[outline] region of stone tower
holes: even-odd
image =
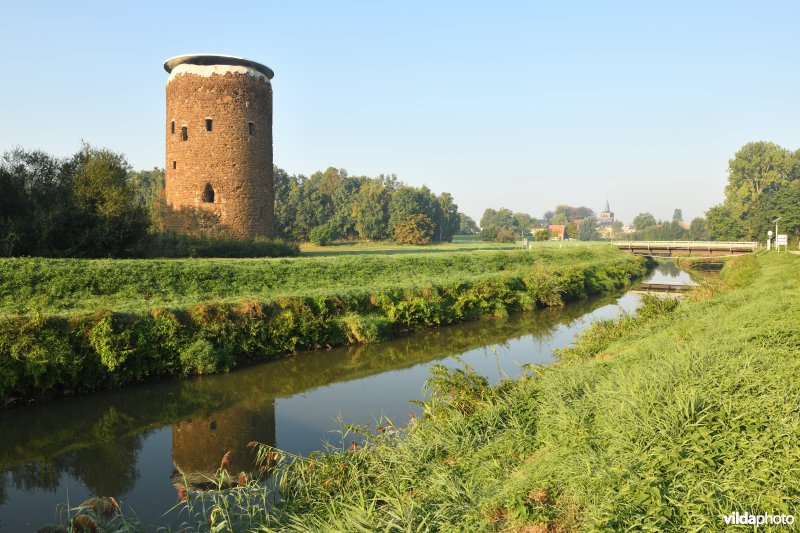
[[[165,192],[168,211],[165,219],[167,227],[182,233],[197,235],[203,233],[223,235],[234,238],[274,237],[274,195],[272,129],[272,91],[270,81],[274,74],[271,69],[259,63],[238,57],[202,54],[177,56],[167,60],[163,66],[170,75],[166,87],[166,163]]]

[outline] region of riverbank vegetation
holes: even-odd
[[[795,473],[800,460],[800,388],[800,338],[795,327],[800,317],[800,302],[795,296],[800,284],[800,257],[762,254],[731,259],[723,271],[722,281],[709,298],[684,301],[646,299],[638,315],[595,324],[550,367],[533,367],[527,375],[492,386],[467,367],[455,371],[437,368],[427,383],[431,398],[423,403],[424,417],[401,427],[400,421],[381,421],[376,428],[346,428],[341,449],[305,458],[287,456],[265,446],[259,455],[280,488],[280,499],[272,488],[246,481],[240,487],[217,493],[187,495],[185,516],[199,529],[214,526],[276,530],[420,530],[457,528],[463,530],[722,530],[729,513],[799,515],[800,483]],[[348,446],[349,430],[366,434],[366,446]]]
[[[407,331],[530,310],[620,288],[645,272],[645,261],[602,246],[489,252],[354,256],[264,260],[192,260],[160,261],[0,259],[0,371],[0,397],[4,403],[14,398],[41,397],[64,391],[84,391],[167,375],[205,374],[228,370],[243,360],[274,357],[295,351],[354,343],[376,342]]]

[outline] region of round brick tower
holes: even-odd
[[[272,91],[270,81],[274,74],[270,68],[250,60],[231,56],[202,54],[177,56],[167,60],[163,66],[170,75],[166,87],[166,164],[165,191],[167,207],[166,224],[170,229],[189,234],[219,234],[235,238],[274,237],[274,195],[272,131]]]

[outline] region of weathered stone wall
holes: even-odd
[[[165,189],[168,212],[166,219],[167,227],[186,234],[213,233],[239,238],[262,236],[274,237],[274,196],[272,130],[272,92],[270,83],[265,78],[235,72],[206,76],[184,73],[173,76],[167,84],[166,115],[166,178]],[[205,194],[208,184],[213,190],[213,201]],[[207,120],[212,121],[208,132]]]

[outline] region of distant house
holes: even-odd
[[[566,239],[566,225],[554,225],[552,224],[548,227],[550,235],[550,240],[555,240],[562,241]]]

